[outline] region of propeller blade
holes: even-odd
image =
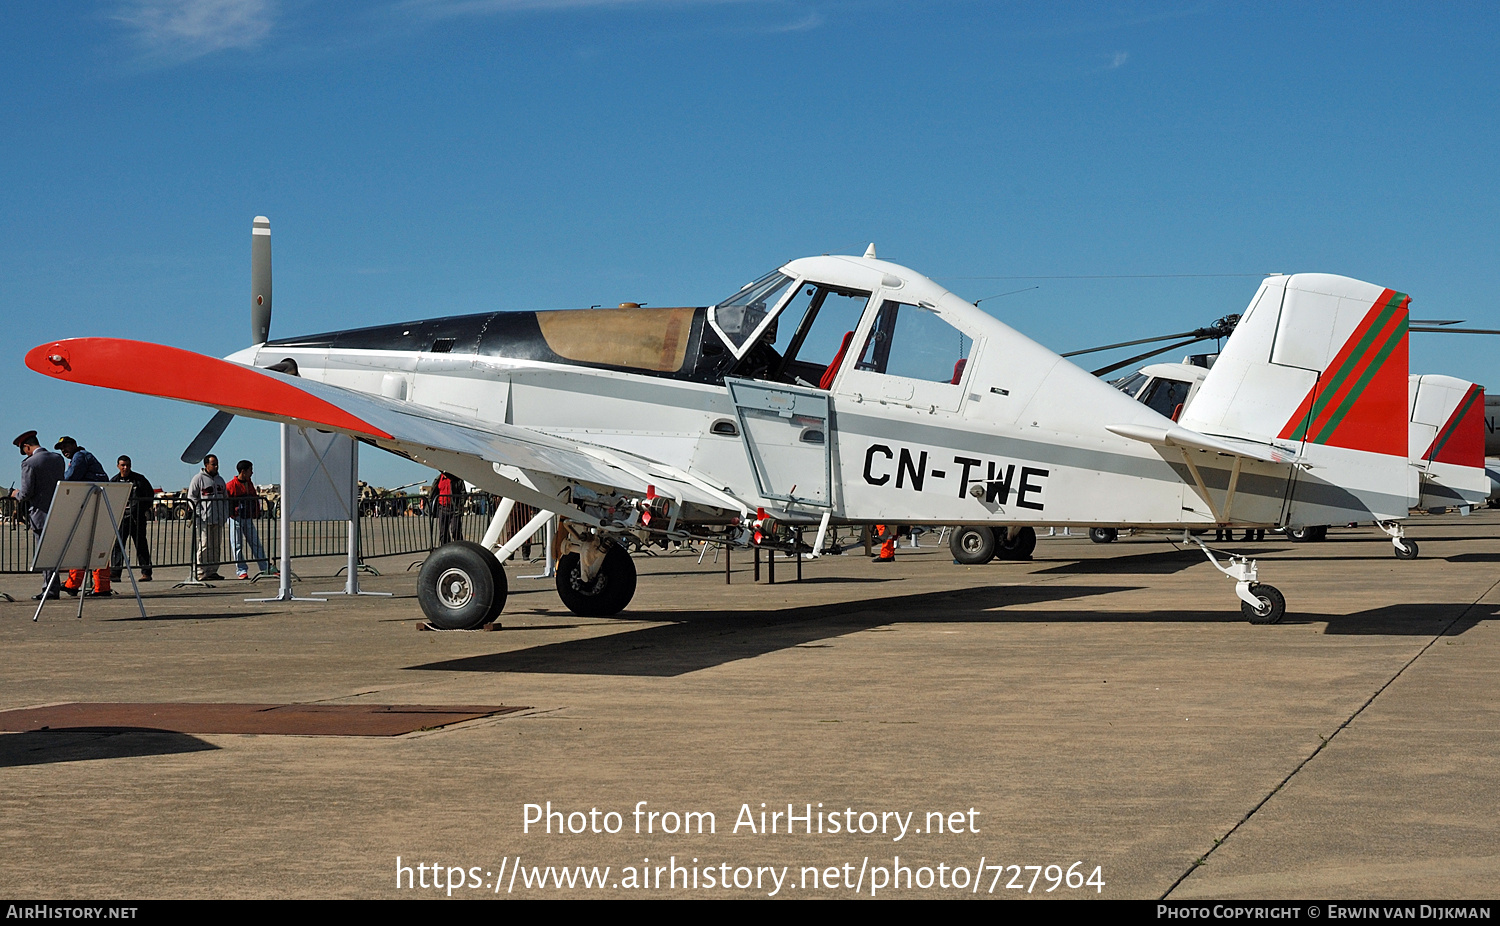
[[[270,226],[268,217],[258,216],[254,219],[252,233],[252,303],[251,310],[252,344],[262,344],[268,341],[272,310],[272,275]]]
[[[233,414],[220,410],[208,422],[181,455],[181,460],[185,463],[197,465],[207,456],[233,419]]]

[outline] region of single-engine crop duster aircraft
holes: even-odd
[[[794,259],[706,307],[491,312],[269,340],[269,222],[257,217],[251,346],[223,360],[143,342],[95,338],[55,341],[30,350],[25,363],[44,376],[208,405],[222,412],[205,431],[209,445],[231,413],[341,432],[562,517],[557,590],[575,613],[606,616],[625,608],[635,591],[635,566],[615,536],[642,528],[667,538],[792,549],[792,526],[818,526],[817,553],[828,525],[845,523],[992,524],[1012,544],[1035,543],[1035,526],[1087,525],[1184,530],[1222,525],[1268,527],[1378,520],[1398,538],[1407,507],[1407,295],[1339,276],[1312,274],[1266,279],[1180,423],[1157,413],[919,274],[874,255]],[[460,629],[495,620],[507,594],[501,563],[526,537],[502,543],[494,525],[484,544],[448,544],[429,556],[418,579],[421,607],[435,625]],[[1286,603],[1245,556],[1219,557],[1183,531],[1234,584],[1243,614],[1252,622],[1280,621]]]

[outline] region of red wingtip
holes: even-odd
[[[25,356],[25,364],[34,371],[61,380],[202,404],[229,410],[269,415],[383,438],[392,436],[333,404],[260,370],[176,348],[131,340],[107,338],[82,338],[50,342],[32,349]]]

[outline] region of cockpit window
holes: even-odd
[[[885,301],[858,360],[857,369],[937,383],[958,385],[961,381],[973,343],[972,339],[946,322],[935,312],[920,306]]]
[[[1110,384],[1133,399],[1148,379],[1145,373],[1138,372],[1114,381]]]
[[[837,371],[834,361],[842,359],[846,350],[844,341],[852,337],[869,300],[870,292],[804,281],[746,352],[734,371],[739,376],[795,383],[827,389]]]
[[[741,288],[738,292],[714,306],[712,312],[715,323],[738,352],[784,296],[793,279],[777,271],[773,272]]]
[[[1140,397],[1139,400],[1160,414],[1173,420],[1177,420],[1192,388],[1193,383],[1161,378],[1156,380]]]
[[[535,319],[547,347],[564,360],[607,365],[657,372],[676,372],[683,366],[695,312],[693,308],[624,308],[613,310],[571,310],[536,312]]]

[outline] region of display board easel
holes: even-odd
[[[117,511],[125,511],[132,487],[131,483],[59,482],[56,487],[45,525],[30,567],[51,572],[33,620],[37,621],[49,597],[59,586],[58,573],[65,570],[93,570],[110,567],[113,548],[119,544],[123,557],[123,568],[128,571],[133,591],[143,620],[146,614],[133,568],[120,531]],[[80,590],[77,617],[81,618],[86,594]]]

